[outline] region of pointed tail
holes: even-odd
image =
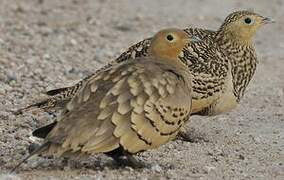
[[[56,103],[56,100],[52,98],[51,98],[49,99],[48,99],[41,101],[37,103],[32,104],[23,108],[18,109],[13,112],[16,115],[22,114],[23,112],[31,109],[32,108],[37,108],[45,110],[55,107]]]
[[[38,153],[42,152],[48,148],[51,143],[50,142],[46,142],[44,143],[38,147],[26,157],[17,164],[10,172],[11,173],[15,172],[15,171],[19,166],[25,162],[31,157],[36,154],[40,154]]]

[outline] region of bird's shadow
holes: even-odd
[[[106,169],[109,170],[130,169],[138,171],[142,171],[144,169],[150,169],[151,165],[150,164],[146,164],[141,160],[145,166],[141,167],[131,167],[133,166],[126,164],[128,163],[122,164],[120,164],[113,160],[107,156],[103,155],[99,155],[101,156],[96,156],[88,158],[79,159],[75,158],[63,157],[58,158],[48,157],[37,157],[35,161],[33,162],[28,162],[23,164],[24,167],[19,167],[14,173],[16,174],[21,173],[25,173],[33,171],[40,171],[53,170],[57,171],[80,170],[80,171],[85,170],[90,171],[88,170],[95,171],[102,171]],[[11,167],[7,167],[7,171],[9,171],[12,166]]]
[[[185,133],[180,133],[177,137],[178,140],[180,140],[192,143],[209,142],[209,138],[206,135],[206,133],[200,131],[195,129],[196,128],[188,128]]]

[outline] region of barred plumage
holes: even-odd
[[[188,119],[191,112],[191,100],[192,96],[191,75],[186,66],[179,58],[186,44],[194,44],[196,40],[192,41],[183,30],[175,29],[168,29],[158,32],[152,39],[149,48],[149,56],[137,58],[136,61],[126,61],[116,65],[111,66],[91,76],[85,80],[80,89],[71,99],[67,104],[57,121],[37,130],[45,139],[43,145],[32,154],[38,153],[58,156],[73,155],[88,155],[98,153],[106,153],[111,155],[113,151],[121,151],[120,156],[126,155],[128,157],[139,152],[158,147],[175,138],[180,129]],[[138,165],[131,157],[130,160],[134,161],[132,165]],[[117,161],[117,155],[112,157]]]
[[[193,98],[192,113],[202,115],[213,115],[228,111],[235,107],[240,100],[255,71],[257,63],[257,57],[252,42],[252,38],[258,28],[271,21],[269,19],[261,16],[253,12],[247,11],[238,11],[228,15],[224,22],[217,31],[213,31],[197,28],[188,28],[184,30],[189,36],[195,36],[204,41],[207,46],[206,48],[197,43],[192,46],[187,46],[183,51],[183,55],[180,59],[187,64],[189,70],[193,76],[192,84],[193,88]],[[74,86],[62,90],[50,98],[44,101],[45,109],[52,109],[59,105],[61,109],[76,93],[80,89],[85,79]],[[151,37],[132,46],[114,61],[110,63],[110,66],[139,57],[148,55],[148,49],[151,39]],[[247,24],[248,17],[252,24]]]

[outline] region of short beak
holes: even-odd
[[[264,17],[262,20],[263,24],[266,24],[275,23],[275,20],[267,17]]]

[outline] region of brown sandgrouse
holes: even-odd
[[[89,155],[97,153],[105,153],[117,160],[119,156],[125,155],[134,166],[139,164],[131,155],[146,150],[156,148],[166,143],[175,137],[184,123],[189,117],[191,109],[192,88],[191,85],[191,76],[185,63],[179,58],[183,56],[182,49],[188,45],[195,44],[198,40],[191,38],[182,30],[176,29],[167,29],[159,32],[152,39],[149,48],[149,56],[137,58],[136,61],[126,61],[103,70],[88,78],[75,96],[68,103],[61,115],[46,136],[43,144],[30,155],[39,154],[61,156],[78,154]]]

